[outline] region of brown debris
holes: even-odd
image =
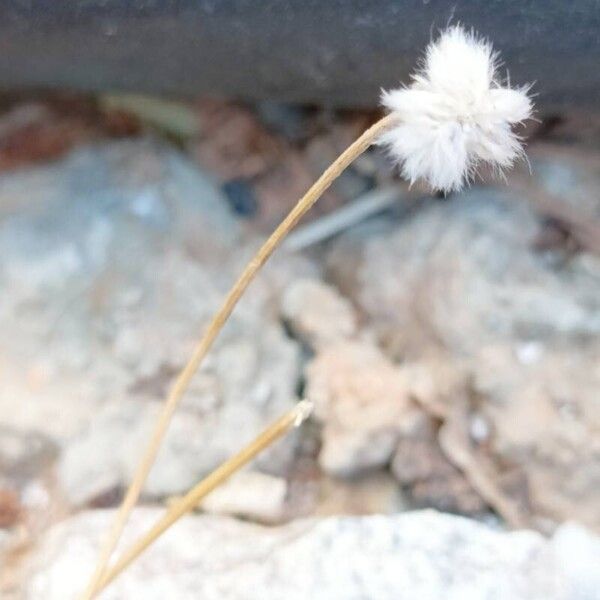
[[[10,102],[6,111],[0,115],[0,171],[10,170],[28,165],[57,159],[75,146],[99,139],[130,136],[139,132],[140,128],[137,120],[122,112],[104,112],[99,109],[93,99],[88,97],[64,94],[58,94],[24,102]]]
[[[0,528],[9,528],[15,526],[20,521],[22,514],[22,510],[18,494],[16,491],[6,488],[0,488]]]
[[[484,512],[486,508],[486,503],[456,465],[451,462],[439,446],[437,432],[438,426],[435,419],[423,412],[419,412],[412,428],[404,433],[399,442],[391,466],[393,474],[402,485],[407,486],[414,502],[420,506],[432,506],[440,510],[472,515]]]

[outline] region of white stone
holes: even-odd
[[[104,592],[102,600],[153,600],[202,598],[208,600],[306,600],[479,600],[593,600],[577,582],[584,580],[589,584],[597,579],[597,539],[586,533],[591,542],[566,561],[555,549],[564,545],[564,533],[549,541],[532,531],[504,532],[467,519],[426,510],[392,516],[345,517],[301,520],[285,526],[268,528],[216,516],[191,516],[181,520]],[[83,513],[55,527],[41,542],[29,564],[25,600],[75,600],[92,571],[98,543],[114,513],[97,511]],[[127,536],[129,541],[155,521],[161,512],[154,509],[137,509]],[[581,566],[573,571],[573,561]]]
[[[566,523],[559,528],[553,536],[552,545],[556,561],[566,576],[567,598],[574,600],[596,600],[600,593],[600,538],[591,534],[588,530],[574,523]]]
[[[209,494],[201,504],[201,509],[209,513],[237,516],[264,523],[276,523],[285,519],[287,487],[286,479],[254,471],[243,471],[234,476]]]

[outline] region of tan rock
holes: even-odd
[[[396,447],[404,419],[409,415],[412,405],[408,375],[392,363],[374,346],[364,342],[342,342],[328,347],[317,355],[307,369],[307,396],[315,402],[315,417],[323,423],[322,444],[319,460],[321,467],[328,473],[347,476],[369,469],[380,467],[388,463]]]
[[[283,295],[281,307],[282,316],[288,321],[295,334],[311,347],[316,348],[354,336],[357,330],[357,316],[350,302],[345,298],[334,288],[318,280],[306,279],[300,279],[290,284]]]
[[[342,479],[324,476],[320,482],[319,499],[313,514],[318,516],[389,514],[400,512],[407,509],[407,504],[399,485],[389,473],[377,472],[355,479]]]

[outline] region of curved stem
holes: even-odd
[[[155,459],[174,412],[194,375],[218,334],[226,322],[240,298],[260,269],[289,232],[330,186],[337,177],[387,129],[393,125],[397,117],[391,114],[378,121],[368,129],[335,160],[299,201],[253,257],[231,289],[220,308],[211,321],[197,345],[189,361],[178,376],[163,406],[147,448],[142,457],[107,538],[102,547],[96,569],[85,592],[80,599],[87,600],[93,598],[124,528],[128,518],[136,503]]]

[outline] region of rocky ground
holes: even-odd
[[[537,598],[591,600],[600,588],[600,435],[600,144],[583,117],[551,117],[531,131],[530,163],[510,174],[508,184],[476,185],[463,194],[436,199],[397,180],[377,149],[366,154],[337,183],[246,294],[178,409],[131,528],[140,531],[172,497],[182,493],[304,395],[316,403],[314,418],[209,497],[200,508],[165,537],[106,597],[111,598],[333,598]],[[252,107],[213,102],[183,104],[128,97],[6,98],[0,118],[0,364],[0,591],[5,598],[73,598],[90,570],[102,529],[125,489],[168,386],[188,357],[196,339],[251,252],[328,163],[375,116],[303,109],[266,103]],[[343,209],[357,199],[380,207],[349,224]]]
[[[428,511],[418,511],[386,516],[379,515],[298,520],[284,526],[270,528],[217,516],[189,516],[105,593],[106,599],[139,598],[190,598],[257,600],[314,598],[318,600],[375,598],[382,600],[461,598],[510,598],[514,600],[563,600],[567,598],[594,599],[600,579],[596,569],[600,542],[577,525],[562,525],[549,540],[532,531],[501,532],[464,518]],[[85,574],[94,566],[96,539],[108,524],[111,513],[90,510],[56,526],[44,540],[32,560],[35,572],[26,584],[26,597],[56,600],[74,596],[85,583]],[[137,536],[159,516],[156,509],[138,509],[130,528]]]

